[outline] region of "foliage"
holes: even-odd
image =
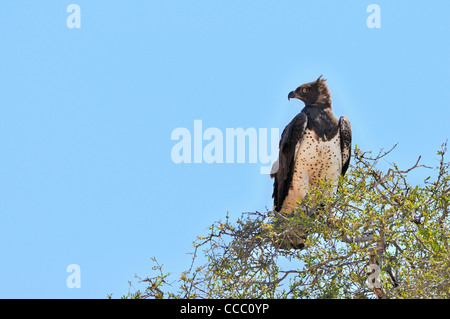
[[[218,221],[209,227],[208,234],[197,238],[193,245],[192,262],[189,269],[181,274],[180,279],[170,284],[168,275],[154,258],[156,275],[139,281],[146,286],[143,291],[129,292],[125,298],[446,298],[450,297],[449,201],[450,197],[449,163],[445,161],[446,142],[438,153],[440,160],[433,172],[435,176],[427,178],[422,185],[410,186],[407,181],[408,174],[417,168],[432,169],[419,164],[420,158],[414,166],[402,172],[395,164],[385,173],[376,167],[394,148],[386,152],[381,151],[375,156],[356,147],[350,169],[340,181],[337,194],[328,196],[331,185],[324,182],[312,189],[293,215],[283,216],[271,211],[246,213],[233,223],[227,214],[225,221]],[[304,250],[282,249],[280,244],[287,234],[308,233]]]

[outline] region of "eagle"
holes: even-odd
[[[317,184],[320,179],[333,183],[333,194],[337,189],[339,175],[345,175],[349,165],[351,154],[351,144],[352,136],[350,122],[346,116],[341,116],[338,121],[332,110],[331,95],[325,80],[322,75],[315,81],[303,84],[288,94],[288,99],[296,98],[304,102],[305,106],[301,111],[285,128],[281,136],[278,159],[274,164],[271,171],[271,176],[274,180],[273,198],[274,202],[274,210],[282,214],[291,214],[297,209],[297,201],[301,201],[307,194],[309,189]],[[286,244],[288,248],[303,249],[306,236],[304,234],[295,240],[291,240]]]

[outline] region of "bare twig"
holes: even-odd
[[[345,234],[343,234],[342,237],[342,241],[346,243],[358,243],[370,241],[375,239],[374,238],[373,234],[361,237],[349,237]]]

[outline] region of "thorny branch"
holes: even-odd
[[[140,297],[225,298],[350,298],[358,297],[397,298],[428,296],[449,296],[450,262],[448,206],[450,189],[449,164],[444,161],[445,147],[443,148],[435,182],[426,181],[426,187],[407,185],[406,175],[418,167],[428,167],[420,164],[421,156],[413,166],[405,170],[391,168],[384,174],[376,168],[377,162],[393,150],[395,147],[372,158],[355,148],[354,161],[340,187],[339,193],[332,198],[327,198],[319,187],[316,193],[312,192],[302,202],[295,216],[280,216],[271,211],[247,213],[235,222],[231,222],[229,217],[212,225],[206,236],[200,236],[194,244],[191,267],[181,275],[181,292],[169,295],[163,288],[168,285],[167,278],[158,263],[159,276],[141,281],[149,285]],[[305,249],[300,251],[281,249],[277,243],[286,232],[304,232],[308,232]],[[366,273],[367,264],[377,264],[382,271],[381,278],[382,286],[369,289],[366,283],[372,273]]]

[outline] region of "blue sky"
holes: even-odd
[[[450,41],[449,2],[445,0],[423,1],[139,1],[55,1],[19,1],[0,2],[0,298],[105,298],[108,293],[118,298],[128,292],[128,283],[135,275],[150,276],[153,256],[170,272],[177,274],[188,268],[192,241],[212,223],[228,214],[234,218],[247,211],[263,211],[272,205],[272,180],[260,173],[261,163],[175,164],[170,152],[177,141],[170,140],[173,129],[183,127],[193,132],[194,120],[202,120],[203,130],[213,127],[225,132],[226,128],[283,128],[303,107],[300,101],[287,101],[287,94],[301,84],[315,80],[321,73],[328,80],[335,116],[345,115],[351,120],[354,143],[364,150],[378,150],[400,143],[389,159],[407,169],[421,156],[424,164],[435,165],[435,152],[449,136]],[[367,6],[373,2],[381,7],[381,28],[371,29],[366,26]],[[81,29],[68,29],[66,8],[73,2],[81,7]],[[66,266],[77,263],[81,270],[81,288],[68,289]],[[418,183],[429,172],[423,171],[412,176],[412,182]]]

